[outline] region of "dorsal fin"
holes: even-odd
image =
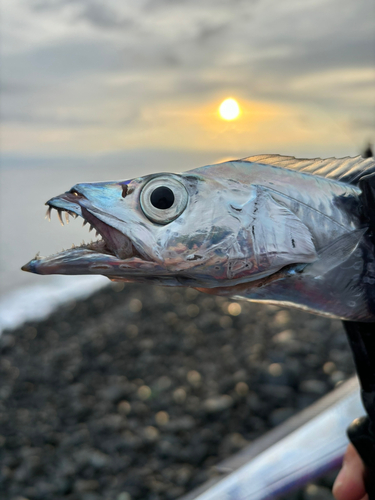
[[[364,158],[360,156],[354,157],[319,159],[321,158],[307,159],[300,159],[290,156],[284,156],[272,154],[265,154],[245,158],[240,161],[271,165],[276,167],[280,167],[304,173],[311,174],[351,184],[356,185],[362,177],[375,172],[375,161],[374,157]]]

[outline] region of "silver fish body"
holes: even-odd
[[[102,274],[113,280],[148,282],[164,285],[193,287],[208,293],[240,297],[255,301],[286,305],[337,318],[360,321],[375,321],[375,250],[370,235],[368,219],[362,208],[360,179],[375,172],[374,159],[355,158],[319,160],[302,160],[274,155],[264,155],[199,168],[179,175],[166,173],[137,178],[130,181],[78,184],[70,191],[48,201],[49,207],[81,216],[101,234],[102,240],[45,258],[35,258],[22,269],[40,274]]]

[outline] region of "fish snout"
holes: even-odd
[[[111,202],[116,202],[122,200],[127,195],[128,187],[126,183],[112,182],[106,182],[102,183],[83,183],[77,184],[68,192],[65,194],[72,200],[80,201],[87,200],[93,204]]]

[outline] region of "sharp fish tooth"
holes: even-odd
[[[46,214],[45,218],[47,218],[50,223],[51,219],[51,215],[52,207],[49,206],[46,212]]]
[[[59,209],[57,209],[58,217],[60,221],[61,225],[65,225],[64,224],[61,214],[62,211]]]
[[[96,236],[97,238],[100,234],[96,229],[95,234],[96,232]]]
[[[87,224],[87,220],[84,220],[82,224],[82,226],[85,226]]]
[[[69,222],[69,213],[67,212],[65,212],[65,218],[68,225]]]
[[[91,224],[90,227],[89,232],[91,232],[94,228]]]

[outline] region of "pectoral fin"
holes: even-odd
[[[330,244],[318,252],[318,259],[313,263],[307,266],[304,271],[305,274],[318,278],[324,275],[333,269],[344,263],[356,249],[367,229],[366,227],[343,235],[336,239]]]
[[[272,268],[280,268],[290,264],[301,263],[310,263],[315,261],[318,257],[310,230],[294,213],[285,206],[276,201],[269,192],[258,186],[256,200],[253,204],[253,219],[250,229],[254,253],[258,257],[260,265],[262,260],[266,259]]]

